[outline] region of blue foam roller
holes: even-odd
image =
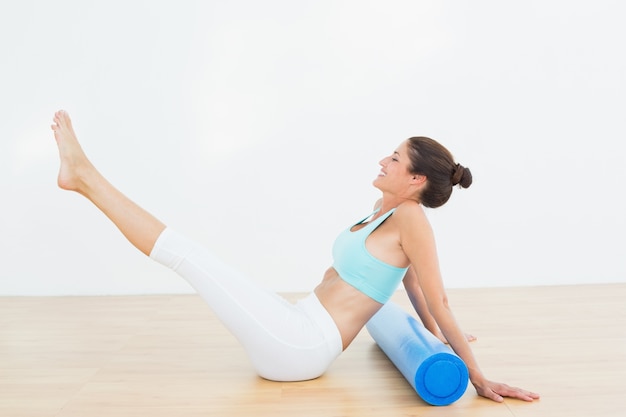
[[[467,387],[469,374],[466,365],[451,349],[426,329],[416,319],[392,302],[387,302],[369,321],[366,326],[369,332],[378,345],[403,375],[423,400],[432,405],[448,405],[459,399],[464,393]]]

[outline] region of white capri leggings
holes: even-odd
[[[277,295],[264,289],[220,261],[212,254],[194,242],[168,228],[162,232],[150,254],[151,258],[173,270],[186,279],[211,308],[220,320],[239,341],[247,353],[257,373],[264,378],[277,381],[296,381],[313,379],[321,376],[342,351],[342,339],[334,321],[313,293],[293,305]]]

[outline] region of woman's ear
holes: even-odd
[[[427,177],[423,175],[419,174],[416,174],[412,176],[411,183],[413,185],[421,186],[425,184],[427,179]]]

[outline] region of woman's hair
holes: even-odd
[[[458,185],[463,188],[468,188],[472,183],[472,175],[469,169],[455,162],[450,152],[443,146],[436,141],[427,137],[410,137],[408,141],[409,156],[411,161],[410,172],[414,174],[424,175],[427,179],[425,187],[422,190],[420,197],[421,204],[427,207],[434,208],[439,207],[446,203],[450,197],[453,186]]]

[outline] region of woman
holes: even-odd
[[[293,304],[259,287],[222,263],[195,243],[176,233],[114,188],[92,165],[81,148],[66,112],[58,111],[54,116],[53,130],[60,154],[59,187],[82,194],[96,205],[140,251],[175,271],[188,281],[241,343],[259,375],[270,380],[289,381],[312,379],[320,376],[350,343],[367,322],[389,298],[402,279],[410,297],[428,329],[448,342],[468,367],[471,381],[480,395],[499,402],[506,396],[529,401],[540,397],[534,393],[487,380],[479,369],[466,337],[459,328],[448,305],[440,274],[433,235],[422,206],[437,207],[448,201],[453,185],[468,187],[472,180],[470,171],[454,162],[449,152],[435,141],[427,138],[412,138],[402,143],[393,153],[380,162],[382,169],[373,184],[383,193],[373,214],[342,233],[333,246],[334,265],[326,271],[321,283],[305,298]]]

